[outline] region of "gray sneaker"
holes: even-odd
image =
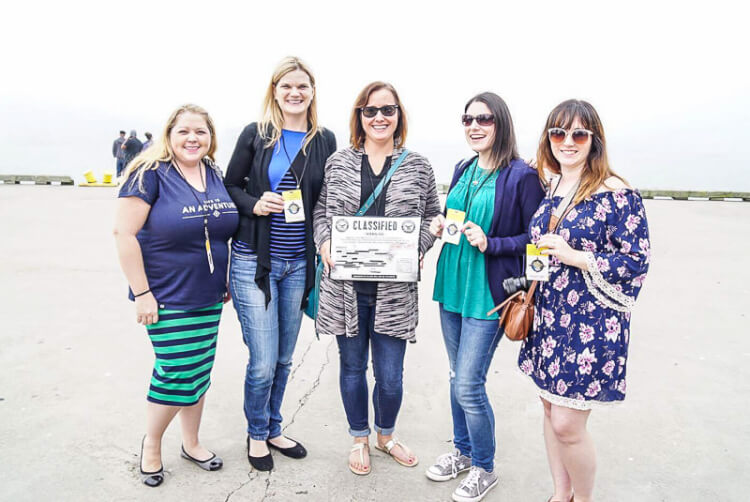
[[[467,456],[460,454],[459,450],[455,448],[454,452],[444,454],[438,457],[434,465],[430,466],[425,473],[428,478],[434,481],[446,481],[457,477],[457,475],[471,468],[471,458]]]
[[[483,499],[490,490],[498,484],[498,476],[494,472],[488,472],[481,468],[473,465],[468,475],[455,490],[452,496],[453,501],[458,502],[477,502]]]

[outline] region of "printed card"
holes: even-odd
[[[461,231],[463,227],[465,219],[465,212],[452,209],[447,210],[445,225],[442,234],[442,239],[444,243],[455,244],[457,245],[460,241],[461,235]]]
[[[287,223],[296,222],[301,222],[305,221],[305,218],[303,204],[301,190],[290,190],[282,192],[282,196],[284,201],[284,208],[285,220]]]
[[[526,278],[529,280],[545,281],[549,280],[549,256],[541,254],[541,249],[537,248],[534,244],[527,244],[526,249]]]

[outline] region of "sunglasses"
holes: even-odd
[[[586,143],[590,137],[594,135],[592,131],[585,129],[579,128],[568,131],[562,128],[556,127],[548,129],[548,135],[551,142],[557,144],[564,142],[569,134],[570,134],[574,143],[578,145],[582,145]]]
[[[484,127],[492,125],[496,122],[493,114],[481,114],[474,116],[467,114],[462,114],[461,121],[464,127],[470,127],[475,119],[477,124]]]
[[[369,106],[361,107],[360,110],[363,115],[368,118],[372,118],[376,116],[378,112],[381,112],[383,116],[389,117],[395,115],[398,109],[398,105],[384,105],[386,106],[379,107]]]

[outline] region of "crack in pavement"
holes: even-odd
[[[304,364],[306,356],[307,356],[316,340],[311,340],[307,347],[301,356],[298,364],[292,371],[288,379],[288,383],[292,382],[297,371]]]
[[[298,406],[294,412],[289,422],[283,427],[282,432],[284,431],[294,423],[297,415],[305,405],[310,397],[315,391],[319,385],[322,374],[326,367],[330,362],[330,348],[334,340],[330,340],[325,349],[326,358],[321,367],[312,385],[298,401]]]
[[[261,498],[261,502],[264,502],[268,496],[268,494],[271,482],[271,472],[269,472],[269,476],[266,479],[266,485],[264,494],[262,500]]]
[[[257,472],[250,471],[252,472],[248,472],[248,480],[240,484],[240,486],[233,490],[228,494],[227,495],[224,502],[228,502],[229,500],[233,495],[259,476]],[[255,476],[252,475],[255,474]]]

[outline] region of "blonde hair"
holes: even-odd
[[[131,186],[137,182],[140,191],[144,192],[143,179],[145,171],[157,169],[161,162],[171,163],[175,157],[170,142],[170,135],[177,122],[178,118],[184,113],[193,113],[201,116],[205,119],[210,135],[210,144],[209,149],[204,159],[208,167],[218,169],[215,165],[214,155],[217,148],[216,136],[214,123],[207,111],[201,107],[193,104],[185,104],[173,111],[168,120],[160,138],[154,141],[149,148],[139,153],[126,167],[121,178],[121,183],[130,179]]]
[[[302,143],[302,152],[306,155],[306,149],[313,137],[323,129],[318,125],[317,108],[317,93],[315,87],[315,78],[309,66],[297,57],[285,57],[278,65],[273,73],[263,101],[263,113],[258,128],[261,136],[265,141],[266,148],[276,145],[281,137],[284,120],[282,111],[275,98],[275,90],[278,83],[285,75],[293,71],[300,70],[307,74],[313,91],[312,99],[307,110],[307,120],[309,128]]]

